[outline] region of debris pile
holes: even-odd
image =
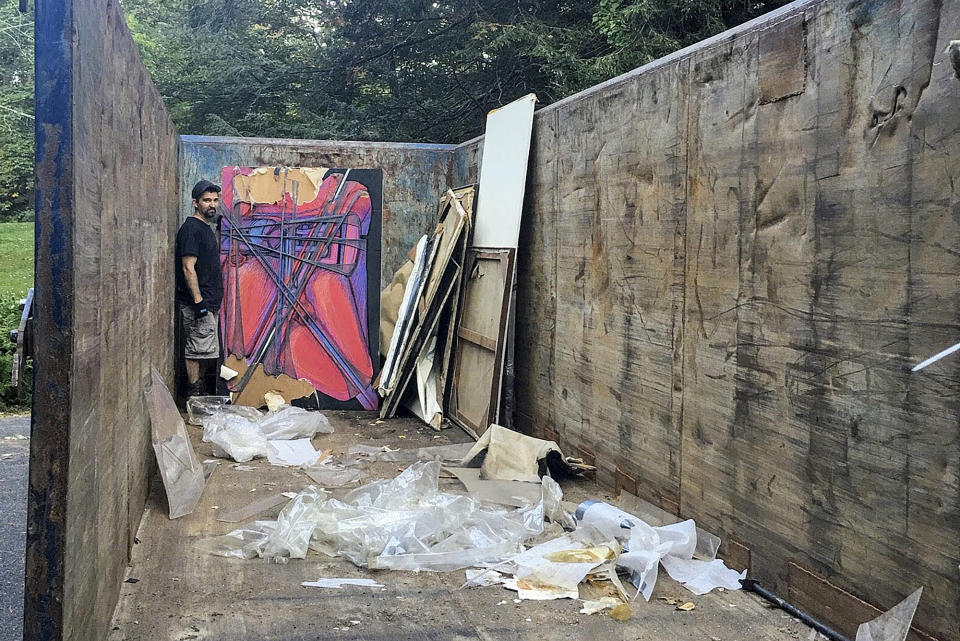
[[[584,609],[593,612],[612,610],[611,616],[629,617],[628,603],[641,594],[649,601],[660,566],[697,595],[719,587],[735,590],[744,576],[726,567],[718,558],[694,559],[698,535],[693,521],[655,527],[607,503],[587,501],[573,515],[564,508],[561,489],[551,474],[577,474],[592,468],[562,454],[556,444],[522,435],[493,424],[479,443],[404,450],[358,445],[351,448],[347,465],[324,462],[304,469],[314,480],[344,476],[359,478],[358,459],[415,461],[394,478],[375,480],[334,499],[324,490],[311,484],[288,502],[275,521],[256,520],[223,536],[203,540],[202,548],[215,555],[246,559],[261,558],[280,563],[305,558],[310,549],[369,569],[444,572],[466,569],[466,587],[497,585],[516,591],[520,600],[580,599],[582,584],[608,584],[615,594],[598,600],[584,599]],[[440,486],[440,474],[445,467],[459,478],[470,478],[466,492],[444,491]]]
[[[238,462],[246,462],[256,458],[268,458],[271,464],[297,466],[315,464],[320,455],[309,441],[318,433],[333,433],[333,428],[324,414],[287,405],[281,405],[274,411],[251,419],[250,411],[260,413],[247,407],[225,405],[202,419],[203,431],[203,441],[213,444],[214,455],[223,458],[230,458]]]

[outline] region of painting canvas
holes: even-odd
[[[221,261],[224,275],[224,299],[220,316],[223,345],[229,362],[241,363],[241,375],[229,382],[230,390],[241,395],[254,373],[276,378],[278,388],[283,380],[301,385],[296,395],[302,395],[305,380],[316,391],[313,404],[324,409],[375,409],[379,400],[372,384],[378,352],[381,207],[381,170],[271,167],[224,167],[222,173]]]

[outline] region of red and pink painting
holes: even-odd
[[[221,261],[224,275],[224,296],[220,319],[225,354],[243,359],[249,372],[261,364],[265,374],[307,380],[316,390],[316,405],[323,409],[376,409],[379,400],[372,383],[378,356],[382,171],[378,170],[268,167],[224,167],[222,173]],[[234,392],[242,393],[246,377],[230,382]]]

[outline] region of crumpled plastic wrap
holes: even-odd
[[[481,504],[468,496],[438,491],[438,482],[441,462],[433,461],[428,463],[415,463],[394,479],[373,481],[350,492],[340,500],[323,498],[323,494],[312,485],[300,493],[284,508],[272,531],[262,534],[258,543],[248,528],[205,542],[204,548],[219,555],[248,558],[253,549],[260,556],[276,559],[301,558],[306,552],[306,545],[328,555],[344,557],[359,566],[403,570],[448,571],[506,559],[523,550],[523,542],[541,533],[544,527],[544,501],[518,510]]]
[[[741,588],[739,580],[746,577],[745,572],[738,573],[727,567],[721,560],[697,561],[692,558],[697,548],[697,530],[694,520],[689,520],[658,527],[652,527],[637,517],[608,504],[596,501],[587,501],[578,508],[577,513],[581,525],[593,526],[606,535],[615,538],[623,544],[624,551],[617,560],[617,565],[632,570],[633,576],[631,580],[645,599],[649,600],[656,583],[659,564],[663,564],[669,575],[696,594],[704,594],[718,587],[734,590]]]
[[[212,443],[214,456],[234,459],[238,462],[246,462],[259,457],[270,457],[271,450],[269,442],[312,438],[317,433],[333,433],[333,428],[324,414],[286,405],[276,411],[263,416],[256,409],[226,405],[203,419],[204,430],[203,441]]]
[[[361,477],[361,471],[355,467],[355,463],[335,463],[329,457],[310,466],[306,466],[301,469],[316,483],[322,488],[332,488],[341,487],[358,481]]]
[[[576,521],[571,514],[564,509],[562,505],[562,491],[558,483],[548,476],[544,476],[541,480],[544,511],[546,517],[552,522],[557,523],[567,530],[572,530],[576,528]]]
[[[152,384],[146,392],[146,398],[151,421],[152,442],[168,501],[170,518],[174,519],[192,513],[205,487],[203,468],[192,447],[182,418],[170,393],[158,372],[152,369]]]
[[[186,405],[188,416],[188,423],[195,426],[202,426],[207,418],[219,413],[226,413],[244,417],[255,421],[260,419],[264,414],[252,407],[233,405],[229,404],[230,396],[195,396],[188,399]]]
[[[268,535],[260,555],[266,559],[277,560],[288,558],[304,558],[308,550],[311,536],[319,521],[325,493],[311,485],[302,491],[283,508],[278,516],[275,528]]]
[[[277,521],[258,520],[245,525],[222,536],[212,537],[200,541],[197,546],[202,550],[215,555],[231,558],[246,559],[252,559],[260,556],[269,535],[276,529]]]
[[[231,458],[238,462],[246,462],[258,457],[266,457],[268,453],[268,441],[257,424],[243,417],[227,413],[217,413],[206,420],[204,426],[203,441],[212,443],[214,455],[223,458]]]
[[[268,440],[290,440],[302,438],[312,438],[318,433],[333,433],[334,429],[327,418],[323,413],[315,411],[308,411],[301,408],[288,405],[283,405],[277,410],[268,414],[258,421],[258,425]]]

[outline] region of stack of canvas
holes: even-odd
[[[516,257],[536,97],[532,94],[488,114],[480,172],[477,211],[473,217],[474,188],[448,192],[441,201],[439,223],[434,233],[423,237],[412,253],[410,262],[400,269],[381,297],[381,343],[390,345],[377,389],[384,398],[380,416],[393,416],[402,398],[416,415],[438,430],[445,415],[476,437],[500,419],[504,365],[509,358]]]
[[[381,417],[393,417],[409,386],[416,390],[416,394],[410,394],[410,409],[422,419],[436,429],[440,429],[446,376],[454,340],[453,336],[464,269],[464,263],[471,230],[475,189],[471,186],[455,190],[448,190],[441,200],[439,222],[432,234],[423,237],[418,244],[412,263],[400,268],[391,285],[383,292],[382,303],[382,333],[391,335],[385,363],[381,372],[378,390],[384,399],[381,408]],[[398,306],[397,296],[404,274],[408,274]],[[391,312],[397,308],[396,318]]]

